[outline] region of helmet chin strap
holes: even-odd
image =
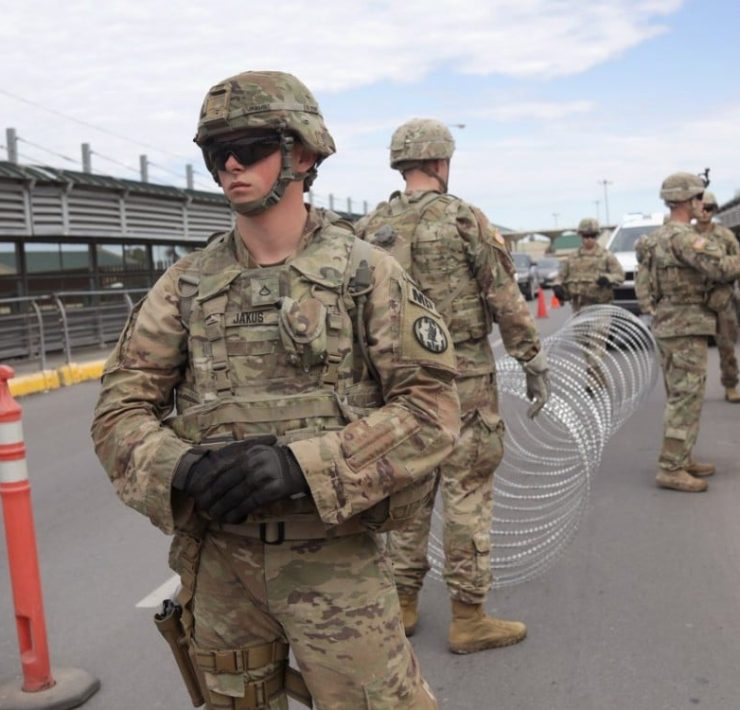
[[[281,168],[278,176],[267,194],[261,199],[238,203],[231,202],[232,208],[241,215],[251,216],[260,214],[279,202],[282,198],[289,183],[293,181],[302,181],[309,177],[311,173],[315,173],[315,166],[307,172],[301,173],[294,171],[292,165],[292,150],[295,142],[293,137],[284,133],[280,133]]]
[[[428,161],[421,160],[419,161],[410,161],[404,166],[404,170],[401,170],[401,174],[405,178],[408,171],[412,169],[417,169],[436,180],[440,187],[440,192],[445,195],[448,191],[448,185],[446,181],[429,166]]]
[[[436,179],[440,186],[440,190],[442,194],[446,194],[448,191],[448,185],[446,181],[442,179],[440,175],[433,171],[428,165],[425,165],[420,168],[424,173]]]

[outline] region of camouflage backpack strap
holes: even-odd
[[[368,373],[377,382],[381,382],[377,371],[369,356],[364,318],[364,310],[368,294],[372,291],[374,284],[374,276],[371,267],[374,246],[355,236],[352,241],[344,282],[346,292],[349,296],[350,316],[354,315],[355,331],[359,348]]]
[[[447,313],[449,307],[455,300],[464,291],[468,284],[466,281],[461,279],[455,289],[448,293],[446,297],[440,301],[436,301],[435,304],[437,311],[442,314]],[[455,213],[457,210],[456,197],[447,204],[447,212],[454,212],[451,208],[453,205]],[[484,215],[475,208],[472,208],[477,218],[481,218],[485,219]],[[481,229],[479,221],[479,230]]]
[[[180,319],[184,327],[189,330],[190,319],[192,311],[193,300],[196,296],[198,292],[200,280],[200,272],[195,269],[188,269],[179,276],[178,283],[179,303]]]
[[[201,275],[199,263],[181,273],[178,279],[178,287],[180,319],[185,328],[189,330],[190,319],[192,311],[192,303],[198,292]],[[208,237],[206,249],[210,248],[213,243],[221,243],[229,236],[230,232],[214,232]]]

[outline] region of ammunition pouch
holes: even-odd
[[[289,645],[279,641],[240,649],[228,650],[211,650],[201,649],[193,645],[193,655],[199,671],[204,678],[207,689],[209,710],[269,710],[271,699],[284,692],[297,701],[311,708],[313,700],[301,674],[288,666]],[[274,664],[276,669],[257,679],[246,679],[244,674],[253,674],[266,668]]]
[[[163,603],[162,611],[154,615],[154,622],[158,630],[168,644],[171,650],[194,707],[199,707],[205,702],[203,696],[195,667],[189,653],[187,636],[181,622],[182,606],[167,598]]]

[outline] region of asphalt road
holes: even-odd
[[[740,471],[740,408],[723,402],[715,351],[713,347],[697,457],[715,461],[719,470],[706,494],[692,495],[657,490],[653,481],[659,446],[664,397],[661,384],[651,394],[648,402],[610,439],[592,489],[588,513],[570,546],[552,569],[533,581],[491,594],[489,611],[528,622],[530,636],[519,646],[467,656],[453,656],[445,650],[449,609],[443,584],[430,578],[423,590],[420,626],[413,640],[426,676],[444,708],[512,710],[733,710],[740,707]],[[93,710],[170,709],[190,707],[167,649],[151,624],[152,609],[135,606],[171,577],[166,564],[168,540],[146,520],[120,503],[92,451],[88,428],[99,385],[91,382],[22,400],[52,666],[82,668],[101,679],[103,689],[83,707]],[[20,673],[5,547],[0,544],[0,682]],[[568,313],[564,308],[537,322],[544,334],[556,329]]]

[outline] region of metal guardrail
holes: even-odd
[[[73,350],[91,346],[104,347],[108,344],[116,341],[136,300],[145,294],[148,289],[117,289],[57,292],[35,296],[0,299],[0,361],[20,360],[25,361],[38,360],[42,370],[46,369],[46,359],[49,354],[63,352],[67,363],[71,364]]]

